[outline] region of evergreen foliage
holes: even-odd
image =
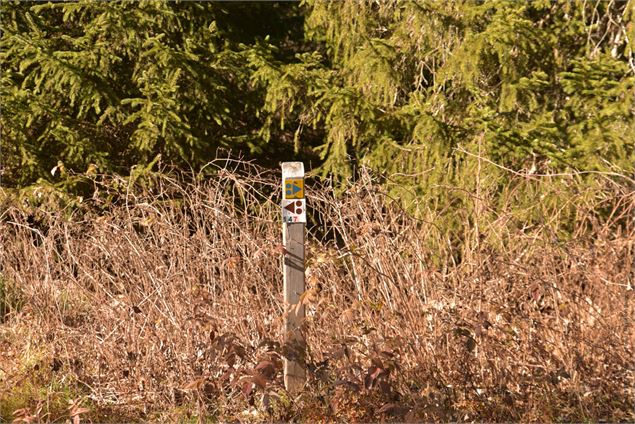
[[[472,2],[361,2],[350,0],[339,2],[308,1],[307,34],[327,47],[320,68],[316,56],[299,69],[297,64],[287,65],[267,78],[269,110],[277,108],[284,120],[297,107],[298,128],[308,124],[325,128],[325,141],[320,147],[326,171],[346,175],[357,160],[392,172],[423,172],[436,167],[445,176],[452,167],[453,149],[459,145],[472,150],[479,139],[483,155],[512,168],[528,168],[535,162],[558,169],[607,169],[610,164],[632,169],[635,127],[633,99],[634,85],[632,2],[524,2],[508,1]],[[286,90],[281,75],[288,81],[307,79],[307,102],[294,102],[298,91]]]
[[[2,77],[2,143],[5,185],[25,185],[39,178],[56,179],[49,173],[65,170],[81,172],[91,167],[104,171],[126,172],[131,165],[148,163],[160,153],[166,160],[185,165],[197,166],[212,158],[219,146],[260,153],[266,149],[259,134],[258,95],[250,86],[247,62],[250,48],[241,44],[245,35],[240,31],[247,24],[226,19],[230,9],[232,20],[244,16],[251,23],[259,11],[237,6],[206,2],[102,2],[80,1],[39,4],[2,2],[3,34],[0,46],[4,71]],[[277,29],[271,42],[282,42],[300,24],[291,22],[285,29]],[[293,10],[295,4],[268,10],[281,22]],[[269,31],[256,25],[251,30],[252,41],[259,37],[258,30]]]
[[[4,185],[23,186],[42,178],[55,181],[66,170],[124,171],[134,164],[147,164],[160,154],[168,161],[196,168],[211,158],[219,146],[244,151],[250,156],[275,162],[283,157],[320,155],[323,173],[342,178],[353,175],[356,163],[404,176],[398,184],[444,194],[443,185],[473,186],[476,160],[465,151],[518,170],[633,170],[635,129],[634,110],[635,76],[633,2],[601,1],[556,2],[537,0],[519,3],[511,0],[438,2],[358,1],[246,4],[199,2],[95,2],[86,0],[43,4],[2,2],[2,161]],[[501,177],[492,168],[491,181]]]

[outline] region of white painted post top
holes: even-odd
[[[282,162],[282,176],[283,180],[287,178],[304,178],[304,167],[303,162]]]

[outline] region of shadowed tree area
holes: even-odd
[[[160,153],[165,161],[196,168],[213,158],[218,147],[229,148],[270,165],[285,157],[314,158],[323,172],[345,178],[359,162],[389,172],[420,173],[434,167],[435,171],[407,181],[407,185],[438,183],[447,177],[459,181],[472,171],[463,167],[457,145],[480,154],[515,169],[606,170],[613,166],[633,168],[633,86],[634,82],[632,2],[605,1],[549,2],[360,2],[351,0],[338,2],[268,3],[214,2],[110,2],[2,3],[2,112],[3,184],[22,187],[41,179],[60,181],[49,172],[59,163],[78,174],[93,164],[100,170],[124,173],[134,164],[147,164]]]

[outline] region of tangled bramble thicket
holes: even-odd
[[[513,190],[504,198],[470,195],[480,211],[497,211],[486,225],[464,216],[460,243],[435,224],[447,211],[421,208],[415,217],[402,209],[367,172],[340,194],[318,180],[308,185],[309,225],[307,270],[306,323],[308,383],[296,398],[287,395],[281,382],[281,321],[285,312],[281,297],[280,224],[276,176],[244,163],[225,163],[211,179],[177,174],[149,174],[135,179],[93,176],[94,195],[72,210],[5,202],[0,223],[0,418],[53,420],[74,417],[105,421],[208,419],[226,421],[324,420],[329,421],[633,421],[633,278],[630,274],[634,255],[633,194],[626,185],[604,177],[601,190],[580,189],[570,200],[580,211],[572,218],[559,216],[556,209],[540,223],[524,225],[513,205]],[[557,178],[575,188],[577,176],[518,177],[511,184],[535,185]],[[564,238],[560,228],[565,217],[570,233]]]

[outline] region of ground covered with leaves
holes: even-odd
[[[634,256],[633,191],[620,179],[601,175],[595,188],[576,183],[581,176],[516,176],[496,200],[481,192],[468,193],[474,208],[463,215],[455,211],[460,231],[448,232],[438,224],[450,212],[422,204],[416,212],[403,210],[375,175],[362,172],[356,182],[336,191],[326,181],[308,181],[307,291],[302,297],[308,315],[305,320],[307,384],[299,394],[289,395],[282,384],[281,360],[292,351],[282,343],[281,330],[286,308],[282,301],[281,242],[278,176],[246,164],[221,165],[213,177],[155,174],[126,178],[92,175],[93,198],[63,199],[41,187],[26,197],[4,196],[0,224],[0,421],[183,421],[407,421],[633,421],[633,260]],[[542,190],[556,179],[576,208],[549,209],[538,195],[532,207],[516,210],[514,193],[534,186]]]

